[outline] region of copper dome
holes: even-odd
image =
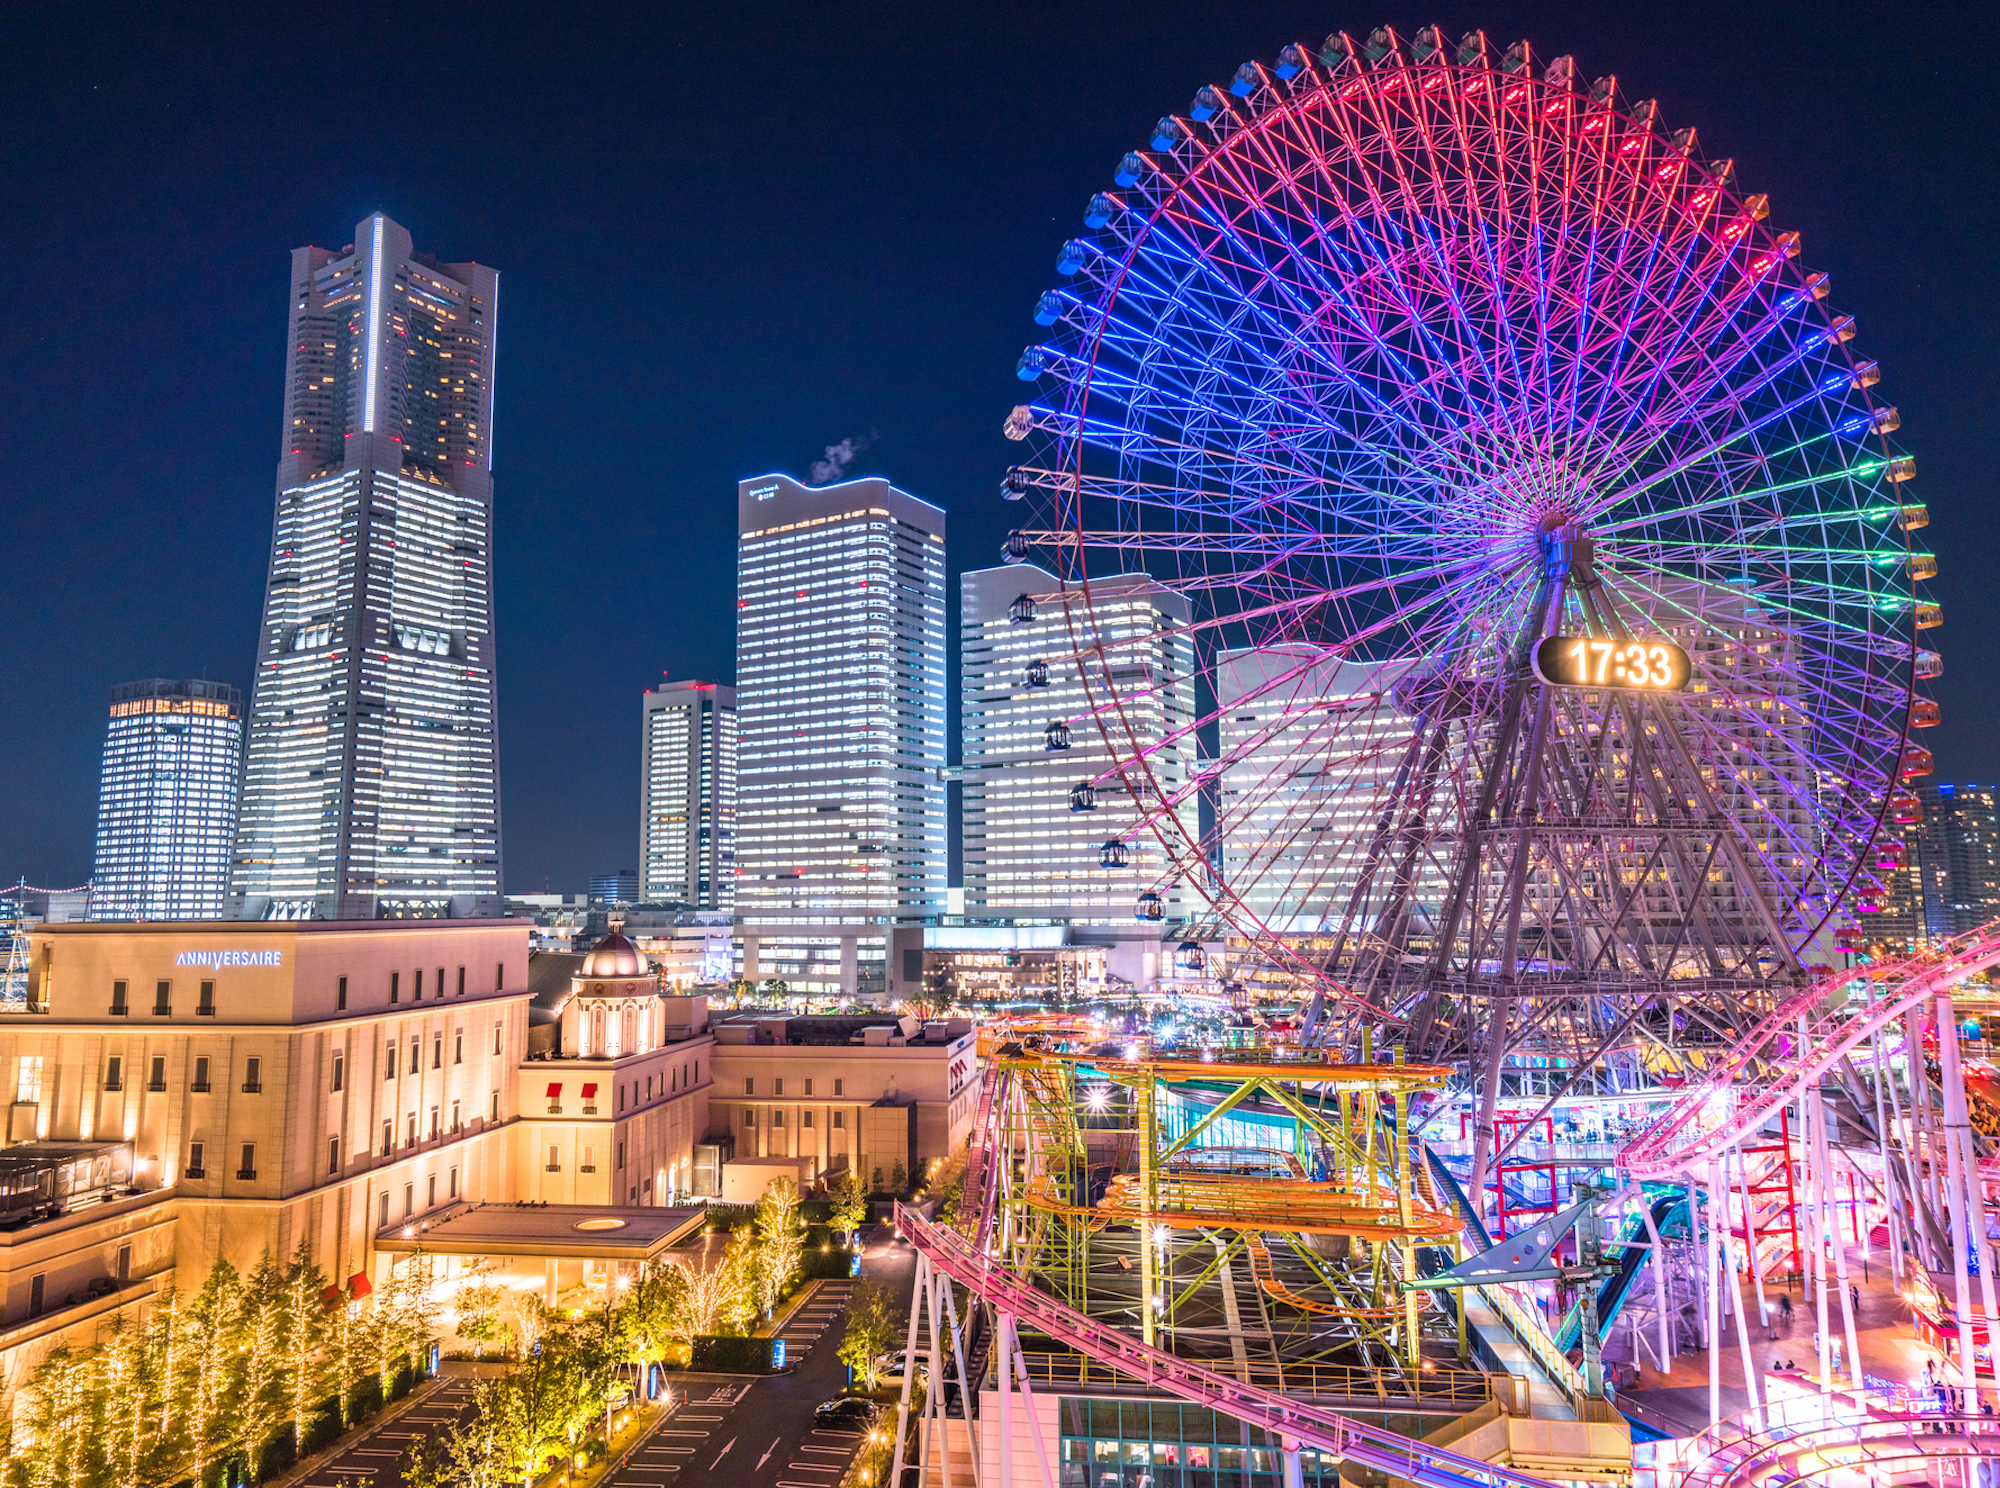
[[[581,978],[593,980],[650,976],[651,972],[645,958],[634,944],[621,933],[614,931],[606,936],[585,956],[578,974]]]

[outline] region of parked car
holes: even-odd
[[[878,1378],[887,1381],[901,1380],[909,1367],[907,1362],[911,1357],[909,1350],[895,1350],[879,1356],[876,1362]],[[927,1378],[929,1357],[920,1352],[913,1357],[918,1380]]]
[[[879,1414],[879,1407],[875,1402],[859,1396],[843,1396],[821,1403],[814,1411],[815,1426],[864,1431],[874,1424]]]

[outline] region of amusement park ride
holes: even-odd
[[[1896,414],[1795,234],[1655,105],[1518,44],[1382,29],[1250,63],[1153,127],[1062,249],[1018,375],[1039,389],[1004,425],[1024,449],[1001,489],[1024,513],[1004,550],[1059,580],[1014,602],[1017,616],[1066,615],[1076,646],[1029,669],[1080,676],[1089,708],[1047,728],[1100,733],[1111,762],[1070,794],[1107,824],[1106,861],[1146,868],[1140,920],[1173,884],[1207,905],[1188,942],[1223,947],[1256,998],[1302,1007],[1295,1038],[1239,1047],[1167,1048],[1060,1016],[993,1025],[963,1202],[953,1226],[902,1214],[920,1261],[910,1348],[929,1347],[935,1388],[901,1415],[925,1483],[979,1480],[978,1432],[997,1433],[1000,1480],[1057,1481],[1046,1394],[1147,1393],[1195,1403],[1265,1434],[1293,1485],[1314,1451],[1368,1482],[1630,1481],[1631,1435],[1603,1386],[1597,1335],[1620,1311],[1640,1357],[1707,1350],[1711,1424],[1752,1464],[1775,1417],[1723,1424],[1719,1358],[1739,1348],[1753,1410],[1763,1411],[1744,1295],[1801,1268],[1818,1324],[1817,1390],[1866,1400],[1841,1244],[1825,1244],[1858,1175],[1889,1219],[1891,1266],[1943,1293],[1962,1383],[1973,1385],[1973,1276],[1988,1320],[1996,1311],[1984,1189],[1999,1174],[1967,1111],[1951,989],[2000,961],[2000,928],[1836,971],[1859,938],[1844,910],[1879,904],[1930,753],[1910,741],[1939,711],[1914,689],[1943,666],[1921,634],[1941,624]],[[1486,1228],[1493,1177],[1561,1101],[1634,1097],[1651,1122],[1602,1168],[1615,1184],[1497,1238]],[[1141,570],[1189,597],[1193,674],[1170,676],[1088,621],[1094,583]],[[1431,1151],[1438,1117],[1470,1109],[1469,1173]],[[1458,1450],[1402,1434],[1429,1409],[1485,1418],[1431,1434]],[[1194,722],[1163,739],[1143,702],[1166,691]],[[1204,761],[1186,780],[1153,767],[1167,752]],[[1505,1115],[1535,1070],[1538,1110]]]

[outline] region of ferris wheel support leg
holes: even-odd
[[[1722,1417],[1720,1391],[1720,1360],[1724,1347],[1721,1335],[1719,1270],[1721,1234],[1724,1218],[1714,1200],[1717,1196],[1712,1193],[1707,1216],[1704,1274],[1705,1280],[1704,1311],[1708,1373],[1710,1426],[1718,1425]],[[1695,1183],[1690,1181],[1691,1214],[1698,1212],[1694,1208]]]
[[[1722,1221],[1722,1263],[1729,1276],[1735,1327],[1746,1389],[1752,1409],[1760,1408],[1762,1402],[1754,1366],[1748,1322],[1745,1314],[1740,1277],[1733,1260],[1728,1221],[1728,1184],[1726,1176],[1726,1155],[1710,1159],[1711,1191],[1720,1197],[1720,1217]],[[1746,1206],[1745,1217],[1746,1236],[1750,1229],[1750,1217]]]
[[[1940,993],[1936,1004],[1944,1110],[1943,1117],[1947,1173],[1948,1209],[1951,1225],[1951,1251],[1961,1384],[1970,1393],[1976,1390],[1975,1352],[1972,1340],[1968,1251],[1971,1234],[1965,1166],[1960,1138],[1967,1126],[1957,1038],[1957,1027],[1950,993]],[[1983,1210],[1979,1217],[1983,1228]]]
[[[1482,1074],[1479,1110],[1474,1137],[1474,1150],[1468,1197],[1483,1224],[1487,1217],[1486,1180],[1496,1135],[1496,1121],[1500,1074],[1513,1007],[1512,999],[1499,999],[1496,1006],[1490,1006],[1488,1016],[1488,1042]]]
[[[1842,1313],[1844,1337],[1848,1356],[1850,1382],[1857,1394],[1863,1390],[1863,1371],[1860,1358],[1849,1285],[1849,1274],[1845,1249],[1841,1242],[1836,1204],[1829,1227],[1837,1292]],[[1816,1088],[1812,1093],[1815,1106],[1815,1127],[1819,1164],[1823,1174],[1822,1193],[1833,1191],[1834,1179],[1828,1139],[1823,1091]]]
[[[1817,1090],[1800,1084],[1797,1093],[1802,1125],[1801,1156],[1806,1176],[1806,1202],[1810,1241],[1807,1251],[1809,1293],[1815,1309],[1816,1364],[1823,1404],[1830,1397],[1832,1387],[1830,1319],[1826,1257],[1825,1171],[1819,1157],[1819,1131],[1824,1115],[1816,1100]],[[1800,1034],[1804,1038],[1806,1030],[1801,1019]]]
[[[1651,1245],[1650,1264],[1653,1276],[1659,1349],[1659,1367],[1663,1373],[1669,1372],[1674,1355],[1670,1319],[1668,1310],[1666,1273],[1668,1260],[1661,1233],[1652,1216],[1651,1207],[1642,1191],[1639,1212]],[[1635,1317],[1633,1324],[1636,1357],[1637,1322]]]

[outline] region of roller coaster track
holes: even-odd
[[[897,1227],[932,1267],[988,1303],[1093,1361],[1106,1364],[1152,1388],[1266,1429],[1288,1444],[1294,1442],[1429,1488],[1550,1488],[1545,1480],[1493,1465],[1372,1426],[1237,1379],[1146,1345],[1128,1333],[1080,1314],[972,1247],[960,1234],[926,1221],[898,1204]]]
[[[1968,976],[2000,964],[2000,921],[1954,938],[1929,953],[1820,978],[1776,1007],[1684,1094],[1664,1116],[1620,1151],[1616,1165],[1637,1180],[1666,1180],[1696,1170],[1752,1136],[1826,1072],[1902,1015],[1940,995]],[[1815,1011],[1831,997],[1860,981],[1881,989],[1869,1004],[1814,1019]],[[1768,1052],[1783,1039],[1797,1039],[1801,1020],[1808,1022],[1810,1034],[1791,1048]]]
[[[1263,1231],[1249,1230],[1244,1232],[1245,1245],[1249,1255],[1251,1274],[1258,1287],[1273,1299],[1312,1314],[1350,1319],[1372,1319],[1393,1320],[1403,1318],[1405,1310],[1401,1303],[1386,1307],[1352,1306],[1315,1300],[1292,1291],[1277,1277]],[[1427,1292],[1420,1296],[1419,1308],[1429,1308],[1435,1304],[1435,1293]]]
[[[1823,1409],[1817,1400],[1757,1408],[1708,1429],[1695,1438],[1680,1488],[1744,1488],[1765,1482],[1809,1485],[1819,1480],[1923,1483],[1971,1481],[1970,1464],[2000,1458],[2000,1436],[1991,1417],[1944,1415],[1893,1415],[1849,1406]]]

